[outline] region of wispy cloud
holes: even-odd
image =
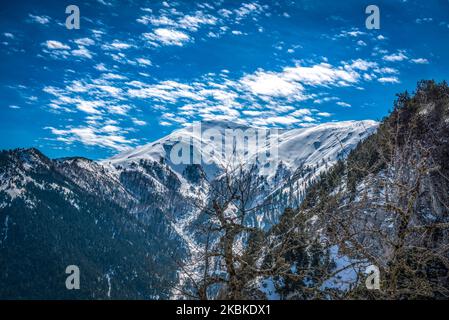
[[[103,49],[108,50],[115,50],[117,51],[124,50],[128,49],[132,47],[132,45],[121,41],[119,40],[114,40],[114,41],[108,44],[104,44],[102,47]]]
[[[417,64],[429,64],[429,61],[427,59],[423,58],[418,58],[414,59],[411,59],[410,62]]]
[[[28,21],[40,24],[45,25],[49,23],[50,23],[51,19],[49,16],[43,15],[36,15],[30,14],[28,15],[29,19]]]
[[[378,79],[379,82],[384,83],[400,83],[399,79],[396,77],[382,77]]]
[[[191,37],[187,34],[183,32],[172,29],[162,28],[157,28],[151,33],[144,33],[143,35],[145,39],[150,41],[151,44],[156,46],[163,45],[167,45],[182,46],[187,42],[191,41]]]
[[[336,103],[336,104],[342,107],[351,107],[351,105],[345,102],[339,101],[337,102]]]
[[[12,33],[6,32],[2,34],[7,38],[12,39],[16,38],[15,37]]]
[[[244,77],[241,81],[242,84],[255,95],[269,96],[276,97],[290,97],[294,96],[297,100],[304,99],[302,93],[304,88],[301,84],[294,81],[290,81],[286,78],[284,74],[280,74],[264,72],[257,72],[257,73],[250,75]]]
[[[85,145],[90,146],[109,148],[119,151],[124,151],[129,149],[135,142],[135,140],[128,140],[123,135],[118,132],[122,129],[114,126],[105,126],[101,128],[96,128],[92,126],[85,126],[83,127],[78,127],[67,129],[57,129],[53,127],[46,127],[46,129],[50,130],[52,134],[56,136],[58,141],[60,141],[71,144],[78,141]]]
[[[408,59],[408,58],[403,52],[400,52],[392,54],[388,55],[385,55],[383,58],[383,60],[390,62],[398,62],[403,61]]]
[[[79,57],[90,59],[92,59],[92,54],[87,48],[83,47],[79,47],[78,49],[71,51],[72,55]]]
[[[71,47],[67,45],[55,40],[47,40],[43,45],[47,47],[48,49],[55,50],[69,50],[70,48]]]
[[[75,43],[80,46],[90,46],[95,45],[95,41],[92,39],[85,37],[87,38],[82,38],[74,40]]]

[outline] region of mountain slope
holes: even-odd
[[[275,246],[279,241],[300,242],[299,249],[292,249],[282,253],[293,271],[276,279],[266,279],[281,297],[287,299],[321,298],[344,299],[364,299],[368,298],[397,299],[446,298],[449,292],[449,168],[449,89],[446,83],[438,84],[432,81],[419,82],[415,95],[411,96],[407,93],[399,95],[392,114],[382,121],[377,132],[359,144],[345,160],[340,161],[327,172],[322,174],[317,182],[309,187],[304,200],[298,210],[286,212],[281,218],[281,223],[272,229],[270,246]],[[368,266],[374,266],[380,272],[380,290],[367,290],[365,272]],[[303,256],[310,256],[310,251],[317,246],[320,250],[313,263]],[[300,235],[294,232],[290,241],[284,231],[292,228],[301,231]]]
[[[8,189],[0,193],[2,205],[0,215],[3,226],[0,237],[0,253],[2,269],[0,276],[0,298],[5,299],[13,298],[36,299],[101,299],[116,298],[137,299],[168,298],[172,282],[176,281],[176,269],[172,256],[182,256],[179,243],[161,212],[147,219],[148,223],[142,223],[128,210],[136,201],[127,193],[120,194],[124,190],[115,180],[102,172],[103,168],[90,161],[77,159],[51,161],[36,150],[32,149],[0,153],[2,188],[9,184]],[[65,288],[65,268],[69,265],[77,265],[81,271],[81,290],[70,291]]]
[[[106,299],[110,298],[141,299],[169,298],[185,275],[180,268],[187,259],[194,259],[199,247],[203,245],[200,238],[195,237],[200,211],[195,205],[196,200],[207,201],[211,180],[220,178],[229,159],[215,157],[211,164],[173,164],[169,155],[178,135],[189,135],[186,128],[156,142],[101,162],[80,158],[49,159],[35,149],[4,151],[0,153],[0,257],[4,271],[0,276],[0,298],[49,298]],[[260,201],[272,194],[279,194],[294,182],[301,181],[301,188],[305,188],[313,179],[375,130],[378,125],[374,122],[327,123],[316,127],[279,132],[279,158],[275,159],[273,168],[260,186]],[[81,290],[69,291],[65,289],[65,267],[74,264],[81,268]],[[261,213],[254,218],[254,225],[269,226],[276,222],[284,207],[290,199],[284,199],[282,204],[271,210],[269,215]],[[213,127],[221,134],[226,129],[248,130],[237,125],[210,123],[205,125],[205,129]],[[218,150],[219,146],[203,140],[202,145]],[[307,176],[297,174],[298,166],[309,172]],[[255,152],[248,157],[262,158]]]
[[[234,153],[226,154],[226,131],[231,129],[230,133],[236,135],[240,132],[247,136],[247,140],[252,140],[258,133],[263,132],[268,136],[272,133],[278,132],[278,157],[274,159],[274,163],[267,175],[272,179],[281,161],[291,172],[305,163],[312,166],[329,157],[334,161],[338,155],[348,151],[355,147],[357,143],[374,132],[378,125],[376,121],[368,120],[364,121],[353,121],[326,123],[310,127],[287,130],[280,130],[248,127],[232,123],[206,122],[180,129],[165,137],[154,142],[120,154],[102,162],[103,164],[124,165],[144,159],[149,159],[153,161],[158,161],[162,158],[166,160],[170,167],[179,173],[185,169],[185,165],[174,164],[171,158],[171,149],[183,138],[194,146],[202,148],[203,152],[204,162],[208,161],[212,163],[201,163],[206,172],[209,166],[216,170],[209,170],[217,174],[228,166],[230,162],[236,162],[240,160],[240,156],[247,152],[246,159],[260,158],[265,159],[259,155],[270,150],[265,141],[258,140],[257,147],[239,144],[233,149]],[[222,139],[214,139],[210,137],[211,132],[219,135]],[[260,167],[266,166],[266,162],[261,162]],[[213,156],[208,155],[213,152]]]

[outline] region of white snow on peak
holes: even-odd
[[[191,125],[180,129],[156,141],[119,154],[102,162],[103,165],[127,167],[131,163],[142,160],[158,161],[162,158],[166,160],[170,167],[180,174],[184,169],[186,164],[175,164],[170,153],[173,147],[182,141],[194,146],[193,150],[197,151],[201,147],[202,157],[201,164],[208,176],[216,174],[226,167],[232,166],[237,162],[244,165],[258,161],[261,168],[268,167],[266,161],[270,161],[269,169],[265,171],[268,177],[273,177],[281,161],[289,170],[293,171],[304,164],[310,166],[315,165],[324,159],[332,162],[356,146],[358,142],[373,134],[379,124],[375,121],[365,120],[363,121],[350,121],[325,123],[310,127],[286,130],[280,128],[277,132],[274,128],[266,129],[248,127],[232,122],[209,121]],[[276,132],[278,139],[278,153],[270,158],[267,143],[258,140],[257,145],[248,141],[254,142],[260,135],[262,131],[268,136]],[[226,141],[227,134],[243,133],[241,143],[229,147],[235,152],[224,152],[229,145]]]
[[[278,162],[282,161],[289,169],[295,169],[304,164],[310,166],[314,165],[323,160],[335,161],[340,154],[342,155],[351,150],[361,141],[373,133],[377,129],[378,123],[370,120],[364,121],[356,121],[334,122],[322,124],[312,127],[296,129],[288,131],[280,135]]]

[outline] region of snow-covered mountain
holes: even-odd
[[[287,205],[298,205],[307,186],[324,171],[335,163],[338,159],[343,158],[361,141],[376,131],[378,123],[372,120],[360,121],[332,122],[310,127],[287,130],[270,129],[247,127],[234,123],[213,121],[189,126],[173,132],[173,133],[154,142],[123,153],[101,162],[111,172],[138,167],[141,161],[165,162],[180,180],[184,190],[195,190],[190,196],[207,196],[207,190],[196,190],[183,176],[190,164],[174,163],[172,150],[179,144],[186,144],[191,154],[200,153],[203,157],[200,163],[200,167],[209,181],[219,178],[222,173],[230,168],[235,168],[242,164],[248,168],[255,164],[267,182],[261,188],[264,198],[270,195],[275,195],[279,198],[293,188],[296,194],[283,202],[278,198],[278,208],[271,207],[269,211],[259,214],[255,219],[254,224],[260,226],[269,226],[277,222],[278,216]],[[277,150],[273,156],[265,156],[272,150],[265,140],[256,140],[261,134],[267,136],[276,134],[275,140]],[[226,139],[227,132],[235,137],[232,146],[232,152],[225,153],[229,143]],[[243,141],[253,141],[253,145],[246,143],[237,143],[239,138]]]
[[[131,163],[142,160],[158,161],[163,157],[173,170],[181,174],[186,166],[173,163],[171,155],[172,148],[179,143],[189,142],[193,148],[192,153],[197,152],[198,147],[202,149],[203,158],[201,164],[203,168],[208,168],[207,172],[219,173],[232,163],[249,159],[251,164],[253,158],[264,159],[259,165],[263,168],[271,158],[261,157],[261,154],[268,152],[271,148],[265,141],[249,144],[236,143],[235,138],[231,153],[226,153],[227,144],[226,137],[228,131],[236,136],[241,132],[247,141],[256,141],[256,136],[262,132],[268,136],[276,131],[278,153],[274,159],[270,169],[267,173],[269,178],[273,178],[281,162],[292,172],[306,163],[310,166],[314,166],[324,159],[330,159],[334,161],[340,156],[356,146],[358,142],[373,133],[377,127],[377,122],[371,120],[359,121],[332,122],[309,127],[286,130],[269,129],[250,127],[228,122],[210,121],[188,126],[178,130],[156,141],[117,155],[102,162],[104,165],[111,164],[115,166],[126,166]],[[216,139],[217,135],[222,139]]]
[[[210,183],[232,167],[240,165],[247,169],[256,167],[262,178],[258,188],[260,195],[257,201],[264,201],[268,196],[277,200],[277,205],[254,215],[252,225],[266,228],[276,223],[285,206],[300,203],[305,189],[317,176],[342,158],[362,140],[375,132],[378,124],[373,121],[350,121],[323,124],[312,127],[277,131],[273,129],[251,128],[231,123],[209,122],[186,127],[156,141],[99,162],[81,158],[49,159],[36,149],[3,151],[0,156],[0,255],[7,264],[6,271],[0,277],[1,288],[8,288],[9,292],[0,289],[0,297],[47,297],[68,296],[55,277],[42,292],[34,287],[33,277],[48,277],[47,265],[51,265],[50,273],[64,272],[65,264],[79,264],[93,284],[80,293],[78,297],[94,298],[168,298],[172,293],[171,288],[184,277],[179,269],[179,263],[193,254],[201,244],[193,232],[201,211],[194,205],[197,200],[208,201]],[[180,162],[178,149],[188,150],[190,159],[199,154],[204,156],[199,163]],[[243,143],[233,142],[229,151],[225,136],[243,133]],[[31,264],[37,265],[35,274],[27,281],[22,280]],[[248,142],[261,136],[273,139],[263,140],[255,147]],[[151,264],[150,273],[137,265],[145,260]],[[15,251],[18,247],[23,249],[23,256],[32,250],[25,262]],[[124,290],[127,280],[134,281],[134,289]],[[58,253],[62,256],[46,255],[47,251]],[[98,255],[115,258],[99,260]],[[273,140],[278,148],[273,154]],[[44,256],[55,256],[53,262]],[[95,294],[90,291],[95,286]]]

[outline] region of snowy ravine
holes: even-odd
[[[82,261],[91,272],[88,276],[98,282],[95,297],[112,298],[167,298],[173,295],[173,280],[182,283],[185,275],[176,267],[182,259],[194,260],[202,245],[191,232],[200,212],[193,203],[197,201],[208,201],[208,184],[221,175],[228,166],[255,164],[262,169],[266,184],[260,192],[259,202],[271,196],[279,204],[256,214],[250,223],[264,229],[276,223],[285,206],[299,204],[306,187],[322,172],[347,155],[359,142],[375,132],[378,122],[368,120],[328,123],[310,127],[278,131],[277,157],[267,158],[268,144],[260,144],[257,149],[236,144],[231,157],[222,157],[223,141],[209,139],[203,135],[211,128],[216,134],[225,136],[226,130],[246,132],[250,141],[252,132],[260,131],[233,123],[215,122],[202,123],[200,131],[186,127],[154,142],[98,162],[82,158],[49,159],[35,149],[3,151],[1,155],[0,178],[0,254],[10,262],[11,273],[4,273],[0,282],[13,283],[19,280],[11,276],[20,256],[10,251],[33,238],[39,249],[34,252],[41,255],[29,259],[42,259],[42,274],[50,262],[42,258],[47,250],[68,250],[67,257],[61,258],[60,263]],[[208,150],[208,162],[195,165],[173,161],[171,151],[179,142],[179,136],[193,144],[192,154],[199,152],[196,147]],[[141,266],[140,255],[150,261],[153,269],[150,274],[140,275],[147,269]],[[130,280],[135,281],[136,292],[130,293],[123,289]],[[111,261],[100,259],[101,255],[116,257]],[[80,235],[66,230],[83,230],[86,234]],[[240,154],[250,161],[242,163]],[[42,232],[42,234],[24,234],[24,232]],[[98,259],[91,267],[89,259]],[[143,286],[152,286],[151,290],[141,289]],[[71,243],[81,246],[75,250]],[[269,129],[268,136],[276,131]],[[47,226],[35,226],[45,222]]]

